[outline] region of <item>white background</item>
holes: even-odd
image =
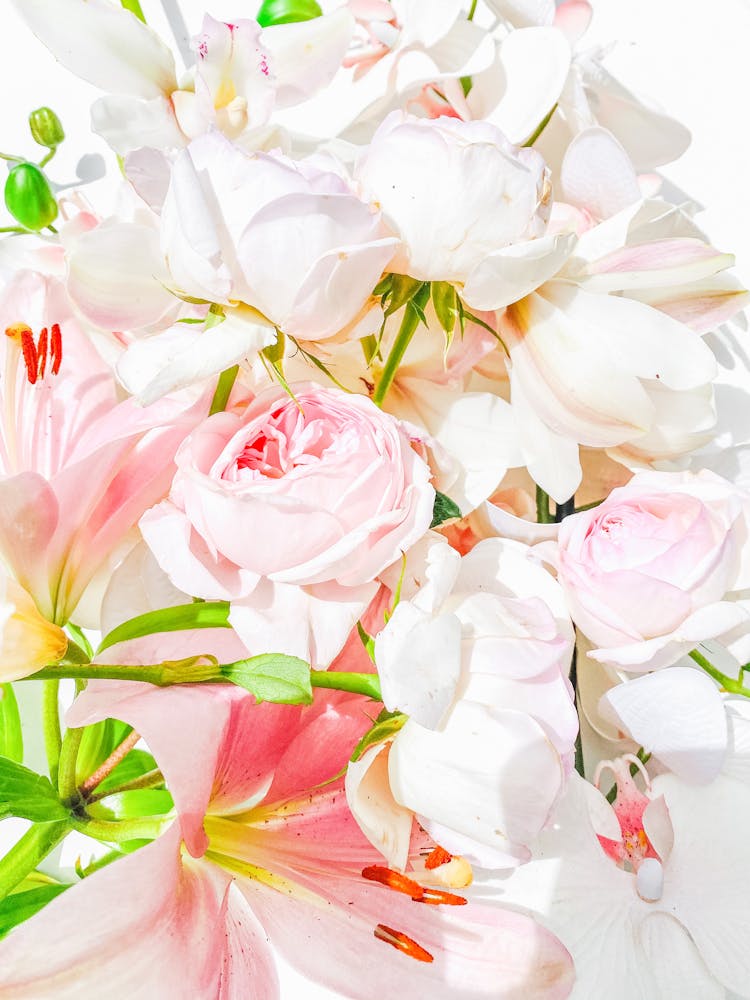
[[[688,0],[594,0],[595,20],[585,40],[592,45],[616,41],[606,66],[630,88],[647,97],[688,126],[694,135],[692,147],[679,161],[662,171],[668,179],[707,209],[698,220],[719,249],[736,253],[739,277],[750,281],[750,0],[712,0],[711,4]],[[0,123],[0,150],[39,159],[40,150],[30,139],[25,121],[30,110],[46,103],[59,112],[69,138],[48,170],[52,179],[61,184],[76,180],[76,165],[83,152],[104,156],[110,176],[116,176],[114,160],[106,145],[88,131],[88,107],[99,92],[66,73],[26,29],[13,8],[5,0],[2,13],[3,57],[0,61],[0,92],[3,102]],[[282,969],[282,997],[320,999],[336,995],[309,983],[283,964]],[[228,19],[253,16],[258,6],[253,0],[220,0],[207,6],[209,13]],[[183,0],[181,5],[190,34],[198,30],[204,6],[196,0]],[[142,0],[148,20],[171,42],[158,0]],[[106,181],[91,188],[91,196],[99,210],[106,210],[109,199]],[[13,224],[2,209],[0,225]]]

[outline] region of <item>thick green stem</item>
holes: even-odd
[[[146,23],[146,19],[141,7],[139,0],[121,0],[122,7],[131,12],[144,23]]]
[[[382,701],[382,696],[379,681],[377,674],[361,673],[353,673],[330,671],[311,671],[310,675],[312,687],[318,687],[346,691],[365,695],[377,701]]]
[[[209,416],[225,410],[226,406],[237,376],[239,369],[239,365],[235,365],[220,374],[209,411]]]
[[[99,840],[109,843],[121,843],[134,840],[146,839],[151,840],[156,839],[168,825],[174,821],[174,815],[157,817],[141,817],[129,820],[113,821],[84,818],[79,819],[74,817],[71,821],[73,829]]]
[[[66,820],[61,822],[34,824],[5,855],[0,861],[0,899],[5,898],[54,848],[64,837],[70,829],[70,823]]]
[[[143,681],[158,686],[167,686],[178,683],[187,683],[218,682],[223,679],[219,666],[205,658],[189,658],[207,661],[198,663],[179,661],[150,665],[100,664],[95,662],[82,664],[61,663],[44,668],[27,679],[69,678]]]
[[[373,401],[381,407],[400,364],[420,321],[420,315],[427,303],[430,293],[430,284],[426,282],[406,305],[401,325],[384,365],[381,375],[373,395]]]
[[[542,488],[537,485],[536,490],[536,502],[537,522],[544,524],[554,523],[554,519],[550,511],[550,505],[549,496]]]
[[[692,650],[689,654],[692,659],[706,672],[715,680],[720,684],[723,689],[730,693],[744,696],[750,698],[750,689],[743,686],[741,680],[730,677],[719,670],[705,657],[697,650]]]
[[[69,728],[66,732],[62,742],[58,771],[58,790],[62,800],[72,800],[77,794],[76,765],[81,742],[83,737],[84,727],[78,728]]]
[[[48,764],[49,775],[53,784],[57,785],[59,763],[62,740],[59,712],[59,680],[53,679],[44,682],[42,704],[42,722],[45,748]]]

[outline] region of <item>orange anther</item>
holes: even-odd
[[[453,856],[439,845],[434,848],[425,861],[425,866],[428,870],[432,870],[443,864],[449,863]]]
[[[38,370],[38,378],[43,379],[45,374],[48,346],[48,329],[44,327],[40,334],[37,346]]]
[[[466,898],[446,891],[430,888],[425,888],[422,896],[418,901],[426,904],[437,905],[464,905],[468,902]]]
[[[378,924],[374,931],[375,937],[391,945],[409,957],[422,962],[430,963],[434,961],[433,956],[415,941],[402,932],[393,929],[383,924]]]
[[[410,896],[414,901],[421,901],[425,891],[421,885],[404,875],[384,866],[370,866],[362,869],[362,875],[365,879],[377,882],[387,887]]]
[[[62,341],[60,327],[58,323],[54,323],[51,329],[51,350],[52,366],[51,368],[52,374],[57,375],[59,372],[62,359]]]

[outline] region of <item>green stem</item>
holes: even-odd
[[[53,784],[57,785],[59,763],[62,740],[59,712],[59,680],[53,679],[44,681],[42,701],[42,722],[45,748],[48,764],[49,775]]]
[[[95,663],[75,664],[61,663],[43,668],[27,679],[68,678],[142,681],[158,686],[167,686],[178,683],[189,683],[218,682],[223,679],[219,666],[214,662],[191,662],[209,659],[205,657],[190,657],[187,662],[183,661],[168,662],[152,665],[102,664]]]
[[[550,503],[549,496],[542,488],[536,485],[536,501],[537,523],[546,524],[554,523],[554,519],[550,512]]]
[[[139,0],[121,0],[121,4],[123,8],[130,11],[144,23],[146,23],[146,19],[141,7]]]
[[[42,168],[48,164],[55,155],[57,151],[57,147],[51,147],[46,155],[39,162],[38,167]]]
[[[63,739],[60,753],[58,769],[58,791],[62,800],[71,800],[77,796],[76,765],[81,742],[83,737],[84,727],[68,728]]]
[[[165,781],[162,772],[158,769],[154,769],[130,781],[125,782],[120,785],[108,788],[104,791],[98,792],[87,797],[87,804],[91,804],[117,794],[128,791],[146,789],[157,787]]]
[[[549,123],[559,104],[555,103],[546,116],[542,120],[527,141],[522,144],[522,148],[527,148],[532,146],[542,134]]]
[[[208,414],[212,415],[225,409],[239,369],[239,365],[234,365],[220,374]]]
[[[99,840],[110,843],[120,843],[134,840],[145,839],[154,840],[161,834],[165,827],[174,821],[174,815],[163,817],[140,817],[129,820],[113,821],[74,817],[71,821],[73,829]]]
[[[26,228],[18,226],[9,226],[5,227],[0,227],[0,233],[19,233],[24,234],[30,232]]]
[[[10,154],[0,152],[0,159],[1,159],[13,162],[25,162],[23,158]]]
[[[377,674],[361,673],[353,673],[330,671],[311,671],[310,676],[312,687],[325,688],[346,691],[365,695],[376,701],[382,701],[382,696],[379,681]]]
[[[472,0],[472,2],[467,18],[468,21],[472,21],[475,14],[476,8],[479,0]]]
[[[376,405],[381,406],[393,381],[400,364],[420,321],[420,314],[426,305],[430,294],[430,284],[426,283],[414,294],[413,299],[406,304],[401,325],[387,358],[372,398]]]
[[[732,678],[720,671],[705,657],[697,650],[697,649],[693,649],[689,654],[694,661],[729,693],[741,695],[750,698],[750,689],[744,687],[739,679]]]
[[[36,824],[31,827],[0,861],[0,899],[5,898],[54,848],[64,837],[70,828],[69,822],[65,820],[60,822]]]

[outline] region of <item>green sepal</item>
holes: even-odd
[[[388,304],[384,312],[386,317],[390,316],[403,306],[412,301],[424,286],[424,282],[406,275],[398,274],[392,274],[391,283],[388,295]]]
[[[23,759],[23,741],[20,715],[12,685],[8,683],[0,684],[0,755],[14,761],[21,763]]]
[[[54,822],[68,819],[69,813],[58,797],[57,793],[48,778],[33,771],[18,762],[5,757],[0,757],[0,818],[17,817],[40,823]]]
[[[321,17],[323,12],[316,0],[264,0],[256,16],[257,22],[263,27],[268,27],[274,25],[306,21]]]
[[[360,740],[354,749],[350,761],[357,761],[369,747],[393,738],[400,730],[408,719],[408,715],[398,712],[390,712],[383,708],[373,726]]]
[[[309,664],[299,658],[275,653],[267,653],[220,666],[222,677],[252,693],[258,702],[271,702],[281,704],[310,704],[313,699]]]
[[[46,106],[34,110],[29,114],[28,123],[34,141],[38,144],[49,149],[53,149],[60,145],[65,139],[65,133],[59,118],[53,110]]]
[[[452,337],[458,318],[458,297],[454,286],[448,282],[435,281],[431,282],[431,295],[435,312],[442,328],[447,335]]]
[[[120,642],[159,633],[203,628],[230,627],[228,619],[230,607],[228,602],[213,602],[206,601],[156,610],[137,616],[121,624],[106,635],[96,651],[100,653]]]
[[[13,892],[0,901],[0,939],[16,926],[33,916],[53,899],[70,887],[66,884],[55,883],[42,885],[29,889]]]
[[[22,226],[31,231],[38,231],[48,227],[58,216],[58,206],[45,175],[39,167],[32,163],[25,162],[18,164],[11,169],[6,180],[4,192],[6,206],[11,214]]]
[[[360,621],[357,621],[357,628],[359,637],[370,659],[374,664],[375,660],[375,654],[374,650],[375,642],[374,638],[365,630]]]
[[[430,527],[435,528],[446,521],[463,516],[457,504],[446,495],[436,491],[433,512],[433,518]]]

